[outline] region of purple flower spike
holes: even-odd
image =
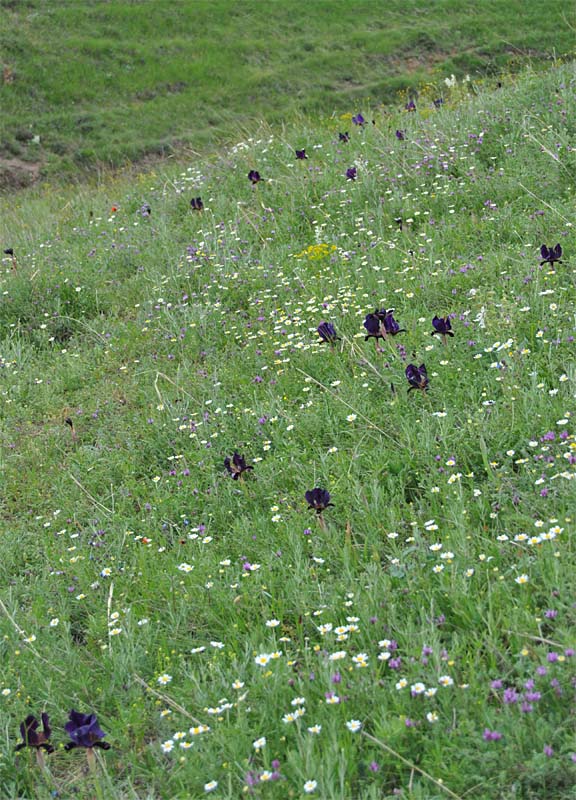
[[[248,174],[248,179],[251,181],[252,185],[255,185],[263,180],[261,177],[259,172],[255,170],[250,170]]]
[[[43,749],[48,753],[54,752],[54,748],[49,742],[51,731],[48,715],[44,712],[41,714],[42,730],[38,731],[40,724],[37,718],[32,715],[28,715],[24,721],[20,725],[20,731],[23,742],[18,745],[15,749],[17,752],[26,747],[38,749]]]
[[[358,126],[362,126],[366,124],[366,120],[365,119],[361,113],[359,113],[351,118],[353,123],[354,124]]]
[[[307,157],[305,149],[296,149],[295,151],[296,159],[299,160],[303,160],[309,158]]]
[[[335,327],[332,323],[327,322],[323,322],[318,326],[317,331],[323,343],[327,343],[333,345],[341,339],[338,336]]]
[[[106,750],[110,748],[110,743],[100,741],[107,735],[100,728],[95,714],[83,714],[72,709],[69,713],[69,722],[66,723],[65,729],[72,741],[65,745],[65,750],[69,751],[77,747],[91,748],[95,747],[99,747]]]
[[[353,181],[356,179],[357,175],[357,171],[356,167],[351,167],[346,170],[346,178]]]
[[[421,364],[418,368],[415,364],[410,364],[406,367],[405,374],[410,385],[409,392],[415,389],[425,391],[427,391],[429,386],[429,381],[426,368],[424,364]]]
[[[548,262],[552,266],[556,263],[564,263],[561,261],[562,251],[562,247],[558,242],[554,247],[549,248],[543,244],[540,250],[542,259],[543,259],[540,263],[541,266]]]
[[[331,496],[329,492],[325,489],[319,488],[315,488],[307,491],[306,490],[305,497],[309,510],[315,510],[316,514],[320,515],[324,510],[330,506],[334,506],[334,504],[330,502]]]
[[[202,211],[204,207],[203,204],[201,197],[191,198],[190,205],[193,211]]]
[[[233,480],[237,480],[242,477],[244,472],[251,470],[253,470],[253,467],[246,464],[244,457],[240,455],[235,451],[231,459],[227,456],[224,461],[224,465],[229,474],[232,476]]]

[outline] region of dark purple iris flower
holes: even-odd
[[[100,741],[107,735],[100,728],[95,714],[83,714],[72,709],[69,713],[69,721],[65,724],[65,729],[72,741],[65,745],[65,750],[69,751],[75,748],[80,747],[89,748],[98,747],[106,750],[110,748],[110,743]]]
[[[368,314],[365,319],[363,324],[368,333],[365,337],[365,342],[370,338],[381,339],[386,339],[388,335],[394,336],[401,332],[405,332],[405,329],[401,329],[398,323],[393,316],[394,309],[376,309],[374,313]]]
[[[409,112],[415,112],[416,110],[416,105],[413,99],[411,99],[405,106],[405,110]]]
[[[255,170],[250,170],[248,174],[248,179],[251,181],[252,185],[255,185],[263,180],[261,177],[259,172]]]
[[[346,170],[346,178],[353,181],[356,179],[357,175],[357,171],[356,167],[351,167]]]
[[[541,252],[542,260],[540,264],[541,266],[548,262],[552,266],[556,263],[564,263],[561,261],[562,251],[562,247],[558,242],[555,247],[548,248],[544,243],[541,247]]]
[[[13,248],[9,247],[11,248],[7,248],[3,251],[5,255],[9,255],[12,256],[14,255],[14,251]]]
[[[324,510],[330,506],[334,506],[334,504],[330,502],[331,496],[329,492],[325,489],[319,488],[316,488],[306,491],[305,497],[309,510],[315,510],[316,514],[321,515]]]
[[[26,747],[38,749],[43,749],[50,753],[54,751],[54,747],[49,742],[51,731],[48,714],[44,712],[41,714],[42,730],[38,730],[40,723],[36,717],[32,715],[28,715],[24,721],[20,725],[20,731],[23,741],[15,749],[17,752]]]
[[[413,364],[409,364],[405,371],[406,377],[410,385],[409,392],[415,389],[426,391],[429,385],[429,381],[426,368],[424,364],[422,364],[418,367]]]
[[[299,160],[303,160],[309,158],[307,157],[305,149],[296,149],[295,151],[296,159]]]
[[[406,329],[401,329],[398,322],[394,318],[392,309],[385,314],[383,321],[383,324],[386,335],[394,336],[402,332],[406,332]]]
[[[405,131],[398,129],[397,129],[395,134],[397,139],[401,141],[405,140]]]
[[[317,331],[323,343],[327,343],[333,345],[341,339],[338,336],[335,327],[332,323],[327,322],[323,322],[318,326]]]
[[[240,455],[235,451],[231,459],[227,456],[224,461],[224,465],[229,474],[232,476],[233,480],[237,480],[242,477],[244,472],[251,470],[253,470],[253,467],[246,464],[244,457]]]
[[[354,124],[358,126],[362,126],[366,124],[366,120],[365,119],[361,113],[359,113],[351,118],[353,123]]]
[[[193,211],[202,211],[204,207],[203,204],[201,197],[191,198],[190,205]]]
[[[443,104],[444,103],[443,98],[438,98],[433,101],[435,108],[440,108]]]
[[[440,335],[444,344],[446,344],[447,336],[453,337],[455,333],[453,333],[449,316],[441,317],[434,316],[432,323],[434,330],[430,335]]]
[[[348,132],[340,132],[339,135],[339,141],[345,143],[349,142],[350,138],[350,136]]]

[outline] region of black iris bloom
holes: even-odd
[[[248,179],[251,181],[252,185],[255,185],[263,180],[261,177],[259,172],[255,170],[250,170],[248,174]]]
[[[432,323],[434,330],[430,335],[435,335],[437,334],[441,336],[444,342],[446,341],[446,336],[454,337],[454,334],[452,330],[451,323],[449,316],[444,317],[440,317],[434,316]]]
[[[48,715],[44,711],[41,715],[42,730],[38,730],[41,724],[36,717],[32,715],[27,716],[25,720],[20,725],[20,731],[23,741],[15,749],[17,752],[26,747],[38,749],[42,749],[49,753],[53,752],[54,748],[49,742],[51,734],[51,729]]]
[[[318,326],[317,331],[323,343],[327,343],[333,346],[337,340],[338,342],[340,339],[337,334],[335,327],[332,323],[327,322],[323,322]]]
[[[69,734],[71,741],[65,745],[65,750],[68,751],[78,747],[90,748],[97,747],[106,750],[110,748],[110,744],[106,742],[101,741],[106,735],[101,729],[99,725],[95,714],[83,714],[72,709],[69,713],[69,720],[65,726],[65,730]]]
[[[376,309],[374,313],[367,314],[363,324],[368,333],[365,337],[365,342],[370,338],[380,339],[379,338],[385,339],[389,335],[394,336],[401,332],[405,332],[405,329],[401,329],[398,323],[393,316],[394,309],[382,309],[380,310]]]
[[[561,261],[562,251],[562,247],[558,242],[554,247],[549,248],[543,244],[540,251],[543,260],[540,263],[541,266],[548,262],[551,266],[557,263],[564,263]]]
[[[235,451],[231,459],[227,456],[224,461],[224,465],[229,474],[232,476],[233,480],[238,480],[246,471],[253,470],[253,467],[246,464],[245,458]]]
[[[201,197],[191,198],[190,205],[192,209],[193,210],[198,211],[202,211],[204,207]]]
[[[327,508],[330,506],[334,506],[334,504],[330,502],[331,496],[327,489],[315,488],[314,489],[306,491],[305,496],[306,501],[308,504],[308,510],[314,510],[319,516]]]
[[[409,392],[415,389],[426,391],[429,385],[429,381],[426,368],[424,364],[422,364],[418,367],[413,364],[409,364],[405,371],[406,377],[410,385]]]
[[[309,158],[307,157],[305,149],[296,149],[295,151],[296,159],[299,160],[303,160]]]
[[[340,132],[339,135],[339,141],[345,143],[349,142],[350,138],[349,132]]]

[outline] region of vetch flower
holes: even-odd
[[[497,731],[493,731],[487,728],[485,728],[482,735],[485,741],[497,741],[503,738],[503,734]]]
[[[305,498],[309,505],[309,510],[315,510],[316,514],[321,515],[324,510],[330,506],[334,506],[334,504],[330,502],[331,496],[329,492],[325,489],[319,488],[318,487],[311,490],[306,491]]]
[[[425,365],[421,364],[418,368],[415,364],[410,364],[406,367],[405,374],[410,385],[409,392],[415,389],[424,391],[428,391],[429,381]]]
[[[20,732],[23,740],[15,749],[17,752],[26,747],[38,749],[42,749],[49,753],[53,752],[54,748],[49,742],[51,731],[48,714],[44,712],[41,714],[42,730],[38,730],[40,723],[36,717],[32,715],[28,715],[24,721],[20,724]]]
[[[548,262],[552,266],[556,263],[564,263],[561,261],[562,251],[562,246],[558,243],[553,247],[549,248],[543,244],[540,250],[542,258],[543,259],[540,263],[541,266]]]
[[[259,172],[255,170],[250,170],[248,174],[248,179],[251,181],[252,185],[255,185],[263,180],[261,177]]]
[[[244,457],[240,455],[235,451],[231,459],[227,456],[224,461],[224,465],[229,474],[232,476],[233,480],[237,480],[242,477],[243,473],[250,470],[253,470],[253,467],[246,464]]]
[[[447,340],[447,336],[453,337],[455,335],[452,331],[451,324],[449,316],[441,317],[434,316],[432,323],[434,330],[430,335],[435,335],[437,334],[441,336],[443,344],[446,345]]]
[[[69,720],[64,727],[72,741],[65,745],[65,749],[68,751],[78,747],[90,748],[97,747],[106,750],[110,748],[110,743],[100,741],[106,735],[99,726],[96,715],[94,713],[86,715],[71,709],[69,713]]]
[[[317,331],[323,343],[327,343],[333,346],[336,342],[340,340],[340,337],[338,337],[335,327],[332,323],[327,322],[323,322],[318,326]]]

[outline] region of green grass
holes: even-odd
[[[362,101],[374,107],[395,100],[397,93],[449,77],[493,75],[532,60],[536,62],[574,52],[574,29],[564,0],[490,0],[477,8],[456,0],[392,0],[384,5],[371,1],[320,0],[307,4],[294,0],[265,3],[258,0],[173,2],[46,2],[42,0],[3,1],[0,5],[0,48],[8,82],[0,83],[0,181],[7,189],[31,179],[39,172],[57,178],[108,165],[119,166],[146,156],[213,151],[224,141],[236,140],[240,128],[251,129],[257,119],[280,124],[300,113],[309,115],[343,113]]]
[[[420,93],[417,112],[375,113],[375,123],[358,129],[348,119],[300,122],[279,133],[265,128],[218,157],[177,170],[163,165],[152,175],[56,192],[48,187],[1,204],[0,240],[16,252],[17,269],[5,256],[0,283],[1,598],[0,793],[3,797],[177,800],[205,797],[205,783],[218,781],[213,797],[303,798],[305,781],[314,780],[321,800],[475,798],[483,800],[575,799],[574,722],[574,452],[575,116],[573,63],[507,80],[498,92],[458,83],[435,109],[433,91]],[[83,751],[64,752],[64,723],[71,708],[96,713],[111,745],[89,772]],[[19,721],[45,709],[53,720],[55,750],[42,774],[28,749],[15,758]],[[377,307],[390,307],[406,332],[380,344],[364,341],[363,318]],[[303,494],[314,487],[328,488],[334,504],[320,519],[308,510]],[[427,365],[430,391],[409,393],[404,369],[409,362]],[[233,481],[222,464],[237,449],[255,469],[241,481]],[[445,345],[430,333],[432,316],[452,314],[455,337]],[[334,322],[341,339],[334,348],[321,344],[315,329],[324,319]],[[540,245],[563,244],[563,264],[540,266]],[[193,214],[188,199],[200,194],[206,211]],[[252,189],[246,175],[257,168],[265,180]],[[278,759],[278,780],[259,779]],[[307,147],[308,161],[295,161],[294,146]],[[500,741],[484,741],[484,729],[502,734]],[[282,653],[260,667],[257,655]],[[341,130],[350,130],[350,143],[337,141]],[[344,176],[356,164],[356,181]]]

